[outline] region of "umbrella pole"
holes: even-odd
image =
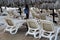
[[[55,20],[55,16],[54,9],[52,10],[53,12],[53,22],[56,23],[57,23]]]
[[[53,12],[53,23],[55,20],[54,13],[54,9],[52,10]]]

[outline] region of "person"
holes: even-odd
[[[0,7],[0,13],[1,11],[1,5]]]
[[[26,18],[24,19],[29,19],[29,8],[28,4],[25,4],[24,14],[25,13],[26,14]],[[26,27],[28,32],[28,26],[26,22]]]
[[[22,10],[21,12],[21,7],[19,7],[19,9],[18,9],[21,16]]]
[[[0,6],[0,12],[2,13],[1,3]]]
[[[29,8],[27,3],[25,6],[24,13],[26,14],[26,18],[24,19],[29,19]]]

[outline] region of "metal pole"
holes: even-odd
[[[54,9],[52,10],[53,12],[53,23],[55,20],[55,16],[54,18],[55,13],[54,15]]]
[[[55,20],[55,16],[54,9],[53,10],[53,22],[56,23],[57,23]]]

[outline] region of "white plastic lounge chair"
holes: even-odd
[[[38,38],[37,35],[38,33],[39,35],[39,31],[40,27],[37,22],[37,20],[33,19],[27,19],[28,30],[26,34],[27,36],[29,34],[34,36],[34,38]]]
[[[19,28],[18,24],[14,24],[14,22],[12,22],[12,20],[8,18],[5,19],[6,25],[6,27],[4,31],[7,31],[11,33],[9,34],[16,34]]]
[[[42,28],[41,33],[40,37],[41,36],[42,37],[49,38],[49,40],[52,40],[53,37],[55,37],[55,31],[53,22],[44,20],[40,20],[41,28]]]

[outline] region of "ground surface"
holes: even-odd
[[[18,34],[12,35],[11,34],[7,32],[0,34],[0,40],[49,40],[45,38],[37,39],[36,39],[32,36],[31,35],[25,36],[26,30],[27,32],[26,28],[20,28],[20,30],[16,33]],[[57,40],[60,40],[60,38],[59,36]]]

